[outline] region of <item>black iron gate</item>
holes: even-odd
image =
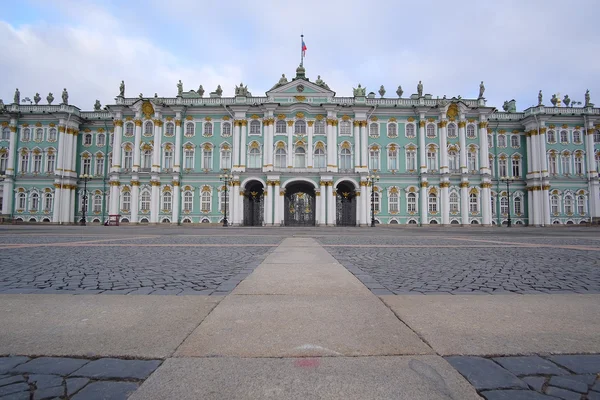
[[[286,226],[315,226],[315,197],[309,193],[299,192],[285,195],[284,208],[285,206],[284,222]]]
[[[263,200],[264,198],[262,193],[255,191],[244,194],[244,226],[262,226],[263,222],[263,211],[264,209],[263,204],[264,204]]]
[[[344,192],[340,193],[338,190],[336,198],[336,226],[356,226],[356,195],[352,192]]]

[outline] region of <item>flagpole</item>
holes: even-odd
[[[301,61],[300,66],[303,66],[304,51],[303,48],[303,34],[301,34]]]

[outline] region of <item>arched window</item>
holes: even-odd
[[[511,138],[511,145],[513,148],[517,148],[520,147],[519,138],[519,136],[517,135],[512,135]]]
[[[84,174],[90,175],[92,174],[91,169],[91,157],[92,156],[87,153],[85,153],[82,157],[82,165],[81,172]]]
[[[104,173],[104,160],[105,162],[103,155],[100,153],[98,153],[95,158],[95,175],[103,175]]]
[[[398,150],[396,146],[392,146],[388,148],[388,170],[398,170]]]
[[[146,121],[144,125],[144,136],[153,136],[153,125],[151,121]]]
[[[193,195],[191,191],[185,191],[183,195],[183,209],[184,211],[191,212],[193,208]]]
[[[400,205],[399,204],[399,195],[397,192],[393,192],[389,194],[388,205],[390,214],[391,213],[395,213],[399,212]]]
[[[508,175],[508,171],[507,160],[506,156],[501,156],[498,161],[498,165],[499,175],[501,177],[507,177]]]
[[[566,195],[564,198],[564,212],[569,215],[573,214],[573,197],[570,195]]]
[[[560,210],[559,196],[557,195],[552,195],[550,200],[551,204],[551,213],[555,215],[559,214]]]
[[[379,137],[379,127],[377,123],[371,123],[369,127],[369,136],[373,138],[375,138]]]
[[[295,165],[293,165],[297,168],[305,168],[306,166],[306,158],[305,149],[302,147],[297,147],[295,150]]]
[[[122,197],[122,204],[121,208],[123,212],[128,212],[130,211],[131,203],[131,194],[128,190],[127,192],[123,192]]]
[[[496,196],[492,195],[490,198],[491,202],[491,214],[494,215],[496,214],[496,200],[497,202]]]
[[[520,156],[516,155],[514,156],[513,156],[511,160],[512,162],[512,176],[517,178],[521,176],[521,160]]]
[[[83,144],[86,146],[88,146],[92,145],[92,134],[90,133],[86,133],[83,138],[84,142]]]
[[[459,211],[459,198],[457,193],[456,192],[452,192],[449,196],[449,204],[450,212],[454,212],[454,213]]]
[[[428,207],[429,213],[437,213],[438,209],[437,196],[435,193],[430,193],[428,197]]]
[[[48,140],[53,142],[57,140],[57,129],[55,128],[50,128],[48,136]]]
[[[576,130],[574,131],[573,132],[573,142],[578,144],[581,143],[581,131],[577,130]]]
[[[408,172],[414,172],[416,169],[416,151],[414,150],[406,150],[406,168]]]
[[[252,120],[250,123],[250,127],[249,134],[254,135],[260,135],[261,133],[261,125],[260,121],[256,120]]]
[[[208,146],[204,146],[203,148],[202,155],[202,168],[205,170],[212,170],[212,147]]]
[[[374,209],[375,213],[381,212],[380,211],[380,202],[381,198],[380,194],[377,190],[377,188],[375,188],[373,194]]]
[[[142,211],[146,212],[150,210],[150,206],[151,196],[149,191],[147,190],[143,190],[140,197],[140,207]]]
[[[570,169],[571,163],[571,158],[570,153],[563,153],[561,159],[561,163],[562,173],[565,175],[569,175],[571,172],[571,167]]]
[[[379,158],[380,156],[380,152],[378,147],[371,147],[369,150],[369,169],[374,170],[379,170],[380,168]]]
[[[414,193],[409,193],[407,196],[407,212],[412,213],[417,212],[417,207],[416,194]]]
[[[229,191],[223,190],[220,193],[220,211],[221,213],[225,213],[226,209],[228,209],[229,197]]]
[[[306,134],[306,122],[302,120],[298,120],[300,121],[296,121],[295,126],[295,134]]]
[[[467,138],[472,139],[474,139],[476,136],[475,131],[475,127],[473,124],[469,124],[468,126],[467,124],[466,134]]]
[[[314,167],[317,168],[325,168],[326,166],[326,162],[324,149],[322,147],[318,147],[315,149],[314,156]]]
[[[316,120],[314,126],[314,134],[316,135],[320,135],[318,134],[324,135],[325,133],[325,125],[324,121],[320,120]]]
[[[502,196],[500,199],[500,213],[503,215],[508,215],[509,209],[509,201],[507,196]]]
[[[228,122],[224,122],[222,125],[222,135],[223,137],[227,137],[231,136],[231,124]]]
[[[8,160],[8,153],[6,152],[2,153],[0,153],[0,174],[3,175],[4,175],[7,168]]]
[[[415,136],[415,125],[413,124],[407,124],[406,127],[406,137],[410,138],[414,138]]]
[[[18,210],[25,210],[26,206],[26,197],[25,193],[19,193],[17,196],[17,206]]]
[[[493,147],[493,136],[491,134],[487,134],[488,145],[488,149],[489,148]]]
[[[563,143],[568,143],[568,132],[565,130],[561,130],[560,133],[560,142]]]
[[[93,206],[92,211],[95,213],[101,213],[102,211],[102,196],[98,194],[96,195],[94,195],[93,202]]]
[[[29,128],[25,128],[23,129],[22,130],[22,141],[29,141],[30,139],[30,130]]]
[[[519,215],[522,214],[522,199],[520,196],[516,196],[513,201],[513,206],[515,214]]]
[[[231,150],[228,145],[227,147],[222,147],[221,150],[221,169],[231,169]]]
[[[42,170],[42,154],[39,152],[35,152],[40,150],[34,150],[33,161],[33,173],[40,173]]]
[[[450,172],[458,172],[459,170],[459,156],[457,152],[453,150],[452,150],[448,152],[448,164]]]
[[[30,199],[30,210],[33,211],[38,211],[39,209],[39,194],[34,192],[34,193],[31,194]]]
[[[387,127],[387,133],[388,137],[393,138],[397,137],[398,135],[397,131],[398,131],[396,123],[389,123]]]
[[[280,133],[284,134],[287,133],[287,129],[286,122],[285,120],[277,120],[275,128],[276,128],[275,133]]]
[[[173,152],[170,146],[164,148],[164,169],[165,169],[169,170],[173,168]]]
[[[469,151],[467,154],[467,166],[468,170],[472,172],[476,172],[477,170],[477,155],[476,151]]]
[[[48,212],[52,210],[53,202],[53,195],[50,193],[45,193],[44,196],[44,211],[48,211]]]
[[[194,168],[194,150],[192,149],[185,149],[184,152],[184,169],[186,169],[190,170]]]
[[[447,136],[450,138],[456,138],[457,136],[457,128],[455,124],[454,123],[450,123],[448,126],[447,131]]]
[[[134,135],[134,125],[132,122],[128,122],[125,126],[125,134],[123,134],[127,137],[133,137]]]
[[[436,136],[435,128],[434,124],[428,124],[426,128],[426,136],[430,138],[432,138]]]
[[[585,206],[586,204],[585,197],[584,195],[581,195],[577,196],[577,210],[578,214],[583,215],[585,214]]]
[[[547,133],[547,142],[550,143],[554,143],[556,142],[556,138],[555,131],[553,130],[549,130]]]
[[[37,128],[35,131],[35,136],[34,140],[38,142],[42,141],[43,139],[43,129],[41,128]]]
[[[166,191],[163,193],[162,204],[162,208],[163,212],[170,212],[172,208],[172,195],[170,191]]]
[[[339,130],[339,134],[342,136],[347,136],[352,134],[351,124],[350,121],[342,121],[339,126],[340,126]]]
[[[190,122],[186,124],[185,131],[185,136],[189,137],[194,136],[195,132],[195,128],[194,123]]]
[[[102,147],[106,145],[106,137],[104,133],[98,133],[97,138],[97,146]]]
[[[213,126],[211,122],[205,122],[204,125],[204,136],[207,137],[211,137],[213,134]],[[252,124],[251,125],[252,127]]]
[[[575,152],[574,158],[575,174],[579,175],[583,175],[584,171],[583,162],[583,156],[581,153],[577,152],[576,154]]]
[[[202,192],[201,197],[201,210],[204,212],[210,212],[211,208],[211,192],[207,190],[206,190]]]
[[[506,136],[502,134],[501,134],[497,136],[497,139],[498,147],[506,147]]]
[[[255,147],[256,148],[251,148],[248,155],[248,168],[260,168],[261,166],[261,154],[260,149]]]
[[[25,150],[21,153],[20,172],[23,173],[27,173],[29,168],[29,152]]]
[[[474,214],[479,212],[478,203],[478,197],[476,193],[471,193],[469,196],[469,211]]]
[[[124,147],[123,154],[123,168],[126,170],[131,170],[132,168],[133,157],[133,153],[130,148],[126,147]]]
[[[434,147],[430,147],[427,152],[427,168],[432,171],[438,170],[437,165],[437,153],[435,148]]]
[[[286,161],[287,155],[287,153],[284,147],[278,147],[275,153],[275,167],[282,168],[286,168],[287,164],[287,159]]]
[[[4,140],[9,140],[10,138],[10,128],[6,127],[2,129],[2,135],[1,139]]]
[[[554,175],[558,174],[557,159],[556,153],[552,152],[551,151],[548,155],[548,164],[549,174]]]
[[[147,149],[143,151],[141,166],[141,168],[150,169],[152,165],[152,150],[148,149]]]
[[[350,149],[346,148],[343,148],[340,153],[340,169],[343,170],[348,170],[352,168],[352,157]]]
[[[600,143],[600,130],[596,130],[594,133],[594,143]]]
[[[175,126],[172,122],[168,122],[166,125],[165,134],[165,136],[171,137],[174,136]]]

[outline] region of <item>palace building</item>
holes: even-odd
[[[53,105],[52,93],[42,105],[39,93],[30,104],[21,103],[18,89],[12,104],[0,104],[0,200],[4,217],[27,222],[80,223],[85,207],[87,222],[103,223],[111,217],[124,223],[175,224],[222,223],[225,212],[231,225],[253,226],[257,225],[362,226],[371,224],[372,213],[377,224],[500,225],[511,219],[514,225],[581,224],[600,217],[599,171],[600,157],[600,108],[594,108],[587,92],[584,107],[573,107],[553,95],[551,107],[543,104],[541,91],[538,105],[517,113],[514,101],[504,103],[504,113],[485,103],[483,81],[477,99],[435,97],[424,92],[420,81],[416,93],[405,97],[401,87],[390,97],[382,86],[377,95],[358,85],[351,97],[338,97],[320,77],[314,81],[308,79],[302,64],[291,81],[284,76],[263,96],[253,96],[244,85],[236,87],[234,98],[223,97],[220,86],[206,97],[203,89],[184,91],[180,80],[176,97],[126,97],[123,82],[114,103],[102,108],[97,100],[93,112],[69,104],[67,90],[62,91],[62,103]]]

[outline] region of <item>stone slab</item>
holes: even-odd
[[[71,376],[85,377],[97,379],[145,379],[160,365],[161,361],[157,360],[126,360],[106,358],[92,361],[86,365],[71,374]]]
[[[4,373],[11,370],[12,369],[18,365],[22,364],[28,361],[29,361],[29,357],[17,356],[14,356],[10,357],[0,357],[0,374]]]
[[[147,358],[162,358],[170,356],[181,343],[200,323],[222,297],[194,296],[133,296],[41,295],[0,295],[0,355],[14,354],[33,355],[80,356],[88,357],[101,356]]]
[[[72,358],[50,357],[39,357],[32,360],[13,369],[13,372],[34,374],[55,375],[67,375],[80,368],[89,362],[89,360]]]
[[[559,367],[555,364],[538,356],[516,356],[514,357],[497,357],[493,359],[495,361],[508,370],[516,375],[569,375],[571,372]]]
[[[557,355],[557,356],[548,357],[554,362],[578,374],[593,374],[600,373],[600,355]]]
[[[558,398],[549,396],[529,390],[517,390],[512,389],[508,390],[499,390],[485,391],[481,394],[488,400],[555,400]]]
[[[548,395],[553,396],[553,398],[557,397],[564,400],[581,400],[581,394],[568,390],[552,386],[548,386],[545,391]]]
[[[177,351],[175,356],[184,357],[217,356],[262,357],[390,355],[421,354],[431,354],[432,350],[407,327],[375,296],[257,296],[233,295],[226,298],[185,341]]]
[[[528,385],[511,373],[498,365],[491,360],[479,357],[459,356],[445,358],[454,367],[478,390],[503,389],[527,389]]]
[[[597,315],[600,308],[600,295],[560,294],[546,295],[533,295],[474,296],[464,295],[413,296],[409,295],[381,296],[382,300],[392,308],[399,318],[426,340],[439,355],[515,355],[549,353],[553,354],[568,353],[600,353],[600,319],[591,317]]]
[[[75,400],[104,400],[108,399],[115,400],[125,400],[140,386],[136,383],[130,382],[98,381],[100,382],[93,382],[89,384],[70,399]]]
[[[473,388],[448,364],[439,356],[406,356],[402,357],[343,357],[263,359],[216,358],[197,358],[169,359],[132,395],[131,400],[201,399],[206,400],[277,399],[296,400],[315,399],[374,400],[387,399],[436,400],[460,399],[465,400],[480,399]]]
[[[567,376],[568,377],[552,376],[549,382],[549,385],[565,389],[576,392],[582,393],[586,393],[588,390],[588,385],[583,382],[571,379]]]

